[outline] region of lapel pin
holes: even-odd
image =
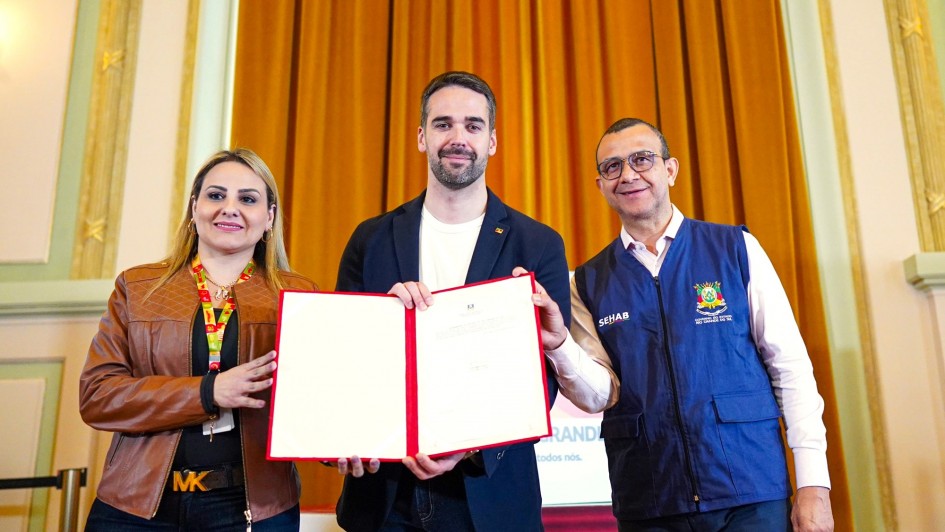
[[[503,228],[498,228],[498,227],[494,230],[496,234],[503,234],[504,230]]]

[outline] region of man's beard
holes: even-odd
[[[468,151],[460,149],[442,149],[435,155],[428,152],[428,159],[430,167],[438,181],[447,188],[453,190],[459,190],[467,187],[477,181],[484,173],[488,159],[479,160],[477,154],[473,151]],[[469,157],[471,163],[458,174],[453,170],[442,163],[442,158],[449,155],[461,155]]]

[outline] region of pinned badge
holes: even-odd
[[[503,234],[505,229],[498,227],[494,229],[494,230],[496,234]]]

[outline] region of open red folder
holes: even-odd
[[[395,295],[284,291],[281,296],[277,347],[278,355],[272,395],[270,428],[267,458],[275,460],[330,460],[353,456],[393,461],[420,453],[436,456],[536,439],[550,435],[549,409],[538,311],[531,301],[535,278],[531,275],[483,282],[434,293],[434,303],[426,311],[408,310]]]

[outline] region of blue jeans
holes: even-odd
[[[458,532],[475,531],[466,498],[465,487],[462,474],[455,470],[428,480],[401,478],[396,500],[384,524],[378,532]],[[408,471],[403,475],[413,475]]]
[[[143,519],[113,507],[96,498],[89,513],[85,531],[90,532],[129,532],[149,530],[172,531],[233,531],[245,532],[247,525],[244,513],[246,509],[245,491],[243,487],[235,487],[202,492],[180,492],[178,500],[168,501],[163,500],[157,516],[153,519]],[[252,524],[252,530],[257,531],[286,532],[290,531],[297,532],[300,526],[300,511],[298,505],[275,516]]]
[[[618,520],[618,528],[620,532],[786,532],[792,532],[792,526],[790,521],[791,507],[790,499],[784,499],[751,504],[715,511],[685,514],[638,521]]]

